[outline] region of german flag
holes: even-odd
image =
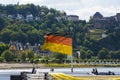
[[[64,54],[72,55],[72,39],[70,35],[71,34],[63,33],[50,33],[46,35],[45,38],[46,40],[42,47],[42,50],[49,50],[53,52],[63,53]]]

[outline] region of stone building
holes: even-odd
[[[116,15],[116,19],[119,23],[120,21],[120,13],[117,13]]]
[[[117,13],[115,16],[105,17],[99,12],[96,12],[93,16],[91,20],[89,21],[93,23],[93,27],[96,28],[114,28],[118,26],[118,23],[120,23],[120,13]]]
[[[93,20],[99,20],[103,18],[103,16],[100,12],[96,12],[93,16]]]

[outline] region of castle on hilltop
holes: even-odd
[[[119,26],[120,22],[120,13],[117,13],[115,16],[105,17],[99,12],[96,12],[93,16],[92,18],[91,16],[90,23],[92,23],[94,28],[115,28]]]

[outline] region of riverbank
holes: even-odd
[[[20,69],[29,68],[33,68],[33,66],[37,68],[45,68],[44,64],[35,64],[35,65],[28,63],[0,63],[0,69]]]
[[[20,69],[33,68],[33,67],[38,68],[49,68],[53,67],[58,68],[63,68],[61,67],[65,68],[63,67],[70,68],[71,66],[71,64],[58,64],[54,63],[46,64],[36,64],[34,65],[30,63],[0,63],[0,69]],[[120,64],[73,64],[73,67],[120,67]]]

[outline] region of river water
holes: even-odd
[[[71,71],[71,68],[54,68],[54,72],[60,72],[65,73],[71,75],[80,75],[78,76],[83,75],[92,75],[91,72],[93,68],[93,67],[89,68],[74,68],[72,73]],[[6,69],[8,70],[0,70],[0,80],[10,80],[10,75],[20,75],[20,72],[24,72],[25,71],[30,72],[33,70],[31,69],[8,69],[10,70]],[[98,72],[106,72],[110,71],[116,73],[114,74],[120,75],[120,67],[96,67],[98,70]],[[42,72],[50,72],[50,68],[42,69],[41,68],[39,69],[40,68],[36,69],[37,73]]]

